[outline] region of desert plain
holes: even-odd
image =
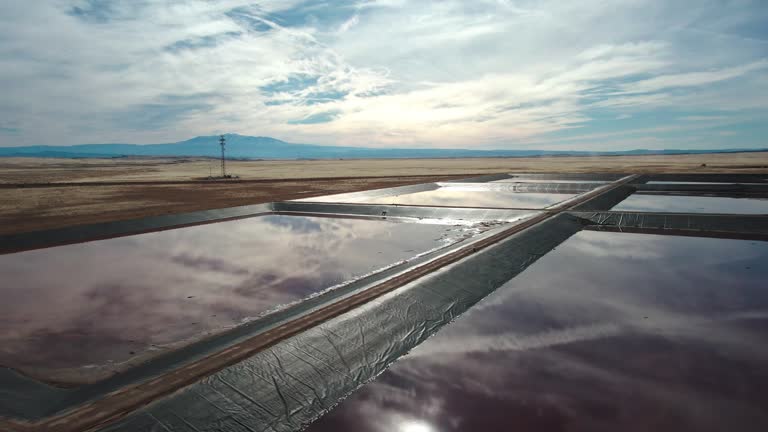
[[[18,233],[86,224],[293,199],[501,173],[768,173],[768,152],[634,156],[423,159],[315,160],[227,160],[226,171],[238,179],[208,180],[208,176],[221,174],[220,160],[205,158],[139,158],[133,157],[106,159],[6,158],[0,158],[0,234]]]

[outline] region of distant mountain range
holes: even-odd
[[[403,148],[378,148],[327,146],[290,143],[268,137],[256,137],[233,134],[226,134],[226,153],[228,158],[239,159],[333,159],[394,158],[449,158],[472,157],[522,157],[555,156],[632,155],[683,154],[722,153],[753,151],[764,151],[768,149],[684,150],[581,151],[517,150],[494,150]],[[89,144],[62,146],[42,146],[8,147],[0,148],[0,157],[107,158],[133,156],[176,156],[199,157],[220,157],[219,136],[200,136],[188,140],[175,143],[138,145],[139,144]]]

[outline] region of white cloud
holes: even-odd
[[[719,70],[711,71],[663,75],[629,84],[623,86],[623,91],[627,93],[646,93],[653,92],[675,87],[693,87],[705,85],[736,78],[755,71],[762,71],[768,68],[768,60],[761,60],[759,61]]]
[[[671,4],[641,0],[623,0],[606,9],[596,0],[575,3],[510,1],[444,2],[365,1],[341,4],[292,1],[142,1],[113,0],[100,3],[64,0],[26,4],[0,3],[0,83],[4,87],[0,116],[19,130],[12,138],[0,135],[0,145],[21,143],[136,142],[174,141],[192,135],[223,131],[275,136],[290,141],[366,145],[483,146],[524,146],[553,132],[582,128],[593,134],[592,110],[615,110],[613,118],[664,108],[680,111],[658,127],[674,125],[692,107],[701,109],[743,111],[750,116],[768,107],[762,95],[768,94],[766,44],[754,38],[734,37],[732,29],[761,17],[750,4],[721,11],[714,2],[689,0]],[[331,120],[325,123],[295,124],[298,120],[312,117]],[[279,84],[304,79],[293,88]],[[91,4],[110,5],[105,9],[88,9]],[[726,91],[715,87],[726,82],[733,86]]]
[[[348,30],[359,23],[359,15],[356,14],[352,16],[352,17],[345,21],[339,26],[338,33],[344,33],[348,31]]]

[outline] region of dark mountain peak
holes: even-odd
[[[274,145],[289,144],[284,141],[275,138],[262,136],[250,136],[233,133],[225,133],[223,134],[228,144],[268,145]],[[199,136],[173,144],[201,144],[208,143],[212,145],[218,145],[221,134],[217,135]]]

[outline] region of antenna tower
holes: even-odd
[[[221,148],[221,172],[222,178],[226,178],[225,159],[225,140],[226,142],[224,135],[221,135],[219,141]]]

